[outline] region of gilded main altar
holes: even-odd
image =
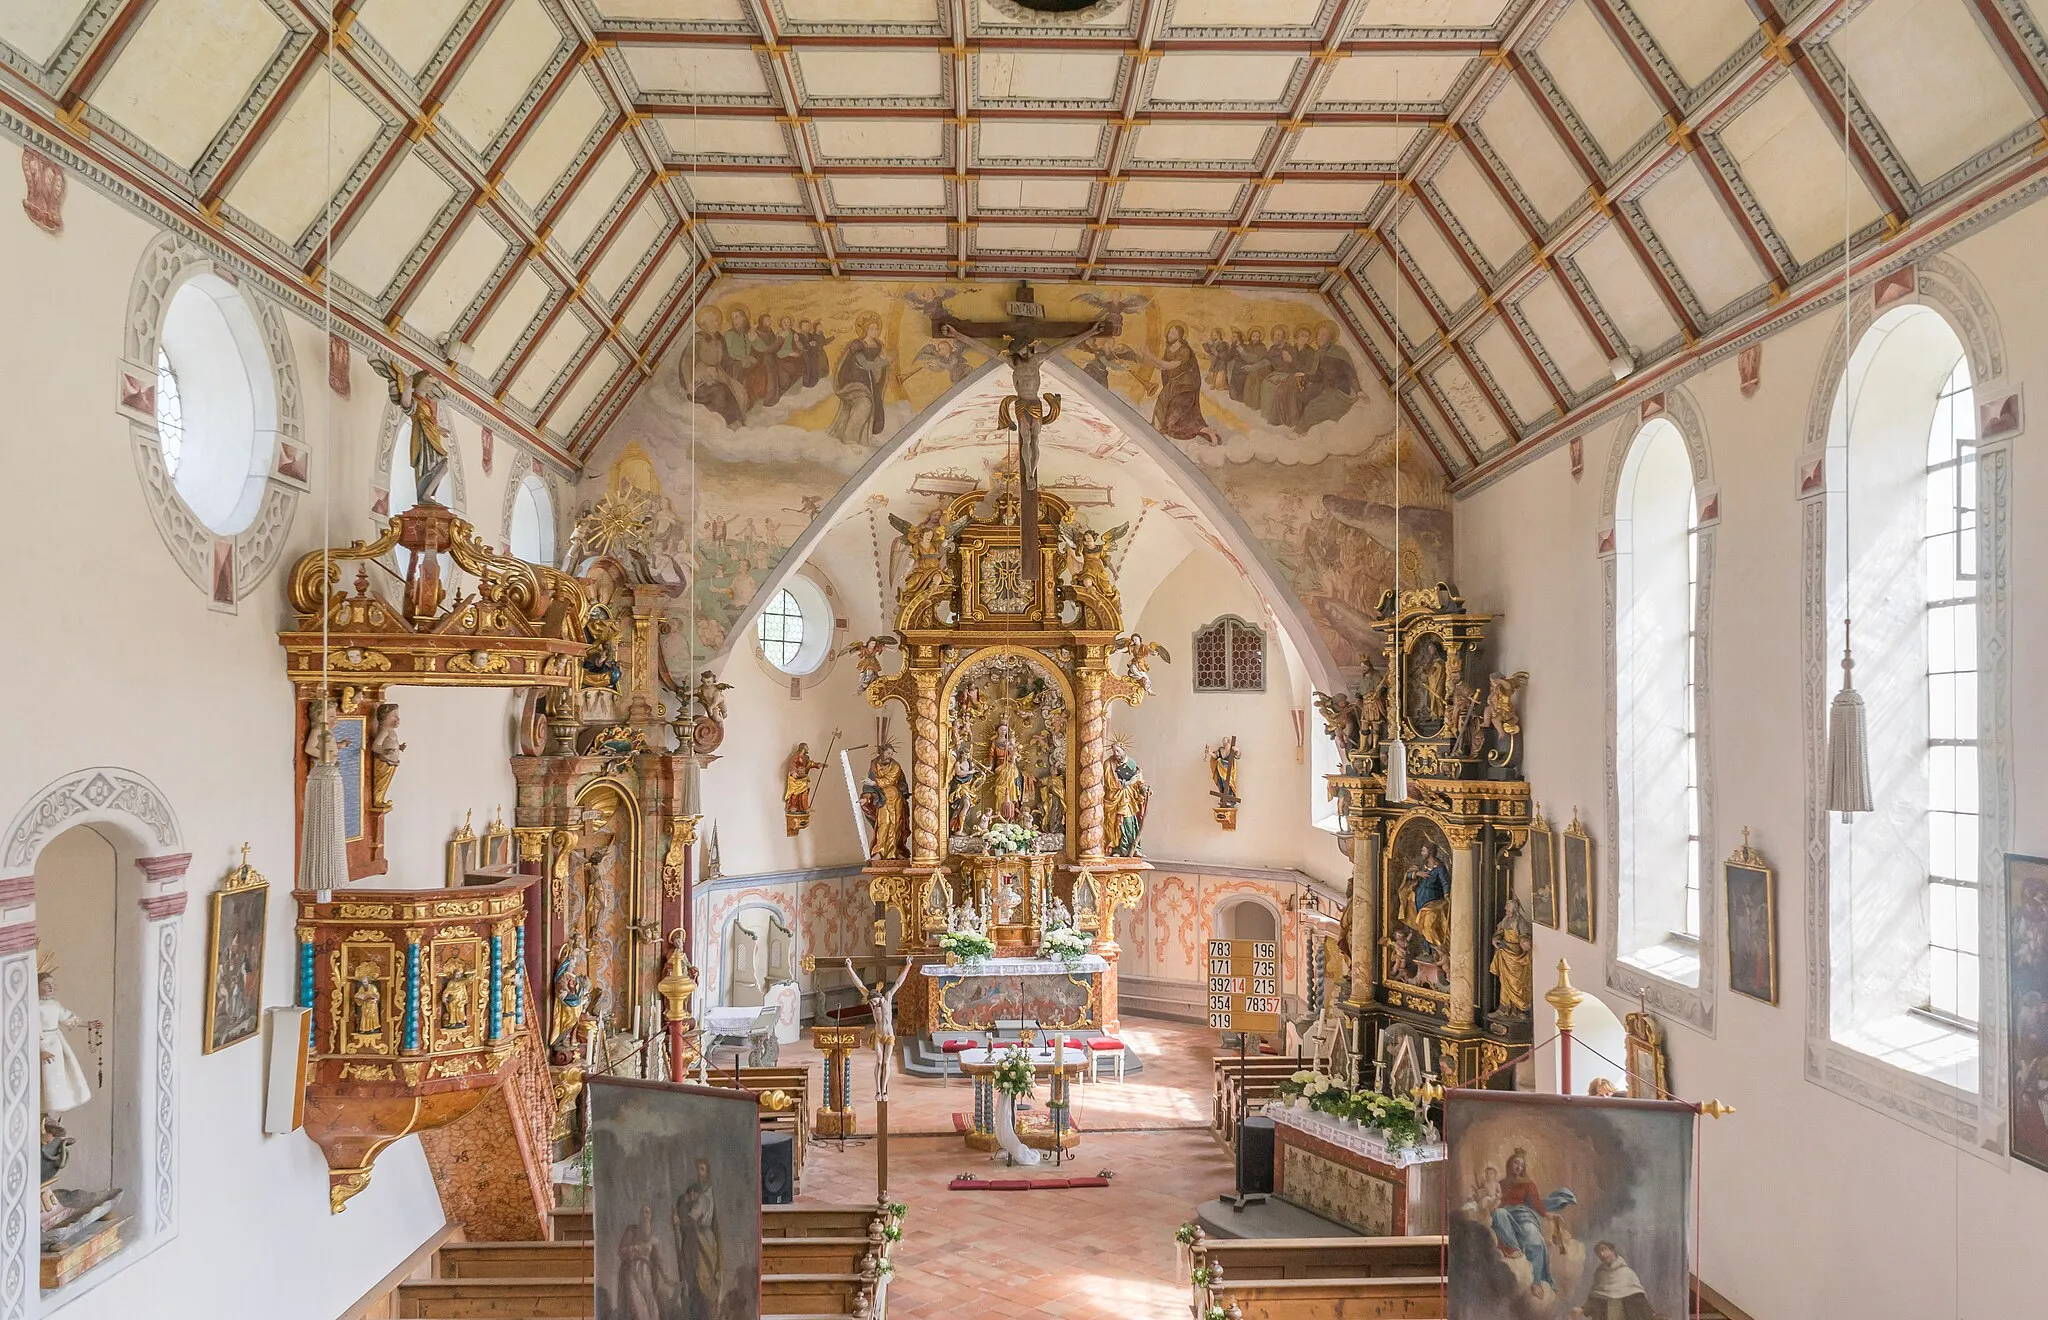
[[[1040,493],[1034,562],[1026,563],[1016,470],[1000,467],[988,487],[960,495],[915,525],[897,520],[914,561],[898,593],[896,637],[904,658],[896,674],[872,676],[864,689],[872,706],[901,703],[910,726],[907,768],[885,744],[870,767],[871,821],[882,822],[870,850],[871,895],[900,918],[901,955],[926,962],[941,957],[937,941],[960,911],[971,908],[1005,956],[1034,956],[1048,926],[1071,923],[1107,962],[1095,1015],[1101,1025],[1115,1022],[1114,909],[1137,905],[1148,865],[1137,851],[1147,791],[1135,761],[1109,733],[1110,706],[1141,703],[1147,690],[1140,660],[1117,672],[1112,658],[1135,647],[1123,637],[1120,599],[1108,556],[1123,529],[1099,533],[1058,496]],[[985,836],[998,823],[1020,837],[1015,854],[990,849]],[[921,1031],[935,1022],[935,1006],[907,1003],[904,1012]]]

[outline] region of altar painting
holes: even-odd
[[[1068,770],[1069,712],[1064,677],[1045,659],[1016,650],[999,650],[971,660],[957,676],[947,699],[943,757],[947,834],[962,841],[992,819],[1030,823],[1042,834],[1066,837],[1072,799]]]
[[[1451,1195],[1448,1313],[1451,1320],[1650,1320],[1688,1315],[1690,1179],[1695,1113],[1684,1105],[1459,1090],[1451,1094],[1444,1109]]]
[[[623,1318],[686,1316],[693,1320],[753,1320],[760,1315],[760,1174],[757,1100],[750,1092],[595,1077],[589,1085],[594,1202],[593,1255],[598,1315]]]
[[[1031,1021],[1049,1029],[1071,1029],[1096,1026],[1094,1010],[1097,993],[1094,984],[1095,974],[986,975],[934,978],[939,1010],[934,1019],[946,1029],[991,1031],[997,1021]]]
[[[1397,828],[1387,855],[1383,976],[1389,982],[1416,988],[1433,997],[1448,997],[1451,960],[1451,849],[1441,826],[1425,816],[1412,816]]]

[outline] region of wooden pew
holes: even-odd
[[[594,1280],[588,1274],[578,1277],[463,1279],[431,1279],[401,1283],[396,1296],[396,1315],[404,1320],[435,1317],[439,1320],[573,1320],[594,1315]]]
[[[858,1300],[872,1285],[858,1274],[764,1274],[761,1281],[762,1315],[853,1315]]]
[[[1242,1320],[1440,1320],[1444,1316],[1446,1280],[1441,1276],[1416,1277],[1246,1280],[1228,1283],[1210,1303],[1241,1315]]]
[[[775,1090],[784,1091],[795,1103],[791,1109],[781,1112],[761,1110],[761,1124],[764,1131],[786,1130],[792,1132],[795,1142],[794,1160],[796,1177],[801,1180],[810,1134],[811,1117],[817,1096],[809,1066],[778,1066],[739,1069],[738,1086],[758,1095]],[[734,1081],[729,1070],[722,1081],[714,1074],[711,1084],[731,1087]]]
[[[1241,1281],[1318,1278],[1362,1278],[1436,1276],[1444,1272],[1444,1236],[1426,1236],[1278,1239],[1203,1239],[1192,1249],[1196,1266],[1207,1266],[1228,1286]]]
[[[565,1278],[590,1279],[594,1270],[593,1244],[588,1241],[475,1243],[451,1244],[440,1249],[434,1275],[444,1279]],[[855,1274],[871,1247],[866,1237],[791,1236],[762,1241],[761,1268],[766,1274]]]
[[[866,1237],[869,1223],[876,1218],[876,1207],[857,1203],[847,1204],[802,1204],[762,1207],[762,1238],[797,1237]],[[551,1211],[555,1241],[589,1241],[592,1235],[591,1211],[570,1208]]]
[[[1214,1059],[1215,1080],[1212,1115],[1212,1125],[1227,1143],[1234,1145],[1237,1116],[1241,1096],[1248,1114],[1256,1109],[1259,1103],[1275,1094],[1279,1083],[1307,1065],[1302,1059],[1290,1058],[1252,1057],[1241,1061],[1233,1057]]]

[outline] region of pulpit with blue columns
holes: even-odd
[[[374,1160],[394,1140],[458,1121],[491,1093],[530,1039],[525,961],[527,892],[535,880],[523,877],[497,884],[450,889],[348,890],[320,903],[311,892],[298,891],[298,1004],[312,1009],[305,1129],[328,1160],[331,1210],[338,1212],[368,1182]]]

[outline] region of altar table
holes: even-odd
[[[1044,1151],[1054,1148],[1049,1105],[1067,1106],[1073,1082],[1078,1081],[1088,1062],[1086,1049],[1065,1049],[1063,1062],[1057,1062],[1055,1049],[1041,1048],[1022,1052],[1031,1060],[1035,1076],[1053,1078],[1046,1118],[1027,1117],[1019,1119],[1019,1136],[1025,1144]],[[959,1054],[962,1069],[973,1085],[972,1126],[963,1134],[968,1149],[988,1151],[999,1149],[994,1127],[999,1117],[998,1094],[992,1080],[998,1061],[1011,1050],[970,1049]],[[1061,1149],[1072,1149],[1080,1139],[1069,1120],[1062,1123],[1058,1141]]]
[[[1282,1103],[1268,1103],[1264,1113],[1275,1122],[1274,1193],[1278,1198],[1341,1224],[1364,1236],[1398,1236],[1442,1233],[1447,1151],[1441,1143],[1391,1149],[1374,1133],[1349,1125],[1319,1111],[1295,1109]]]
[[[994,958],[966,964],[930,963],[923,965],[928,1013],[926,1019],[934,1036],[948,1030],[991,1030],[997,1021],[1029,1020],[1047,1029],[1104,1028],[1103,1004],[1114,1003],[1114,968],[1104,957],[1089,953],[1070,964],[1057,959],[1027,958]]]

